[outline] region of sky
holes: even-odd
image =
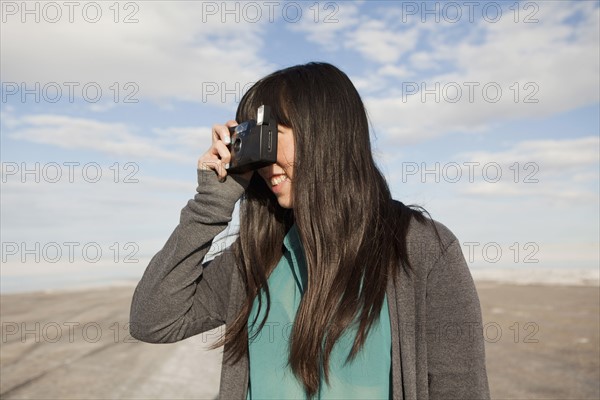
[[[599,266],[600,9],[598,1],[448,2],[370,1],[288,2],[154,1],[42,2],[1,1],[0,60],[0,112],[2,292],[49,289],[135,281],[178,223],[181,210],[196,191],[196,159],[210,147],[210,126],[232,119],[241,96],[256,80],[280,68],[313,61],[331,62],[349,75],[364,100],[372,127],[371,136],[376,161],[387,179],[395,199],[422,206],[457,235],[470,268],[499,270],[564,268],[598,270]]]

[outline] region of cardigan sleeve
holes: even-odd
[[[133,337],[145,342],[158,343],[175,342],[224,324],[227,312],[228,299],[232,274],[235,268],[231,253],[227,250],[205,265],[201,264],[212,243],[214,237],[226,228],[231,218],[235,203],[241,196],[249,182],[237,176],[229,175],[224,182],[220,182],[213,171],[198,170],[198,185],[196,194],[181,211],[180,221],[162,249],[152,258],[134,292],[130,313],[130,332]]]
[[[473,280],[458,241],[451,232],[447,231],[450,237],[449,242],[429,271],[427,278],[426,301],[427,324],[426,328],[427,344],[427,365],[430,399],[490,399],[485,360],[485,353],[480,304]]]

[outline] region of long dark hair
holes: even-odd
[[[227,326],[226,334],[217,345],[225,344],[228,349],[225,362],[236,362],[248,352],[248,321],[254,300],[261,302],[260,290],[265,291],[267,314],[270,304],[267,278],[281,258],[283,237],[295,221],[305,253],[307,268],[307,285],[296,316],[291,334],[289,365],[304,386],[308,396],[312,397],[318,390],[321,362],[327,383],[329,378],[329,357],[334,344],[351,324],[357,322],[357,333],[347,360],[354,358],[364,343],[369,330],[380,314],[388,281],[398,268],[410,269],[406,248],[406,236],[409,222],[413,217],[421,221],[425,219],[420,212],[393,200],[386,181],[374,162],[371,149],[368,120],[362,100],[347,75],[332,65],[325,63],[309,63],[274,72],[254,84],[241,99],[236,116],[238,122],[255,118],[257,108],[263,104],[269,105],[277,122],[293,130],[295,145],[294,172],[292,182],[293,210],[280,207],[275,197],[261,177],[255,172],[241,202],[239,238],[232,247],[245,283],[246,297],[237,318]],[[259,326],[264,326],[266,315]]]

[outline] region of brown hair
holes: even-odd
[[[241,202],[239,238],[232,247],[245,284],[246,298],[236,319],[228,325],[225,335],[217,345],[225,344],[229,350],[225,362],[236,362],[248,352],[248,325],[258,321],[248,321],[255,298],[263,308],[260,293],[263,289],[267,299],[265,311],[269,312],[270,301],[267,278],[281,258],[283,237],[295,221],[304,248],[307,267],[307,286],[302,298],[291,333],[289,365],[304,386],[308,397],[312,397],[318,391],[321,362],[327,383],[329,376],[329,357],[335,343],[351,324],[357,323],[357,334],[347,360],[352,359],[363,345],[370,328],[380,315],[388,280],[400,265],[410,271],[406,250],[406,233],[411,219],[426,220],[421,212],[392,200],[389,189],[372,156],[367,115],[361,98],[348,77],[335,66],[324,63],[310,63],[277,71],[258,81],[242,98],[236,116],[237,122],[255,118],[257,108],[262,104],[269,105],[278,123],[293,130],[295,145],[293,188],[293,210],[282,208],[261,177],[255,172]],[[258,331],[265,323],[266,313]]]

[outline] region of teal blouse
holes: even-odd
[[[306,396],[302,385],[292,372],[288,364],[289,346],[293,322],[307,283],[307,272],[303,249],[295,223],[284,238],[284,250],[282,258],[268,279],[271,304],[269,315],[262,329],[257,331],[266,311],[266,297],[262,291],[262,307],[258,316],[258,298],[254,303],[248,320],[249,348],[249,381],[248,400],[278,399],[304,399]],[[330,358],[330,382],[327,386],[322,375],[318,399],[391,399],[391,336],[387,297],[382,307],[380,317],[372,327],[363,347],[351,363],[344,364],[354,341],[356,330],[350,327],[340,338],[333,349]]]

